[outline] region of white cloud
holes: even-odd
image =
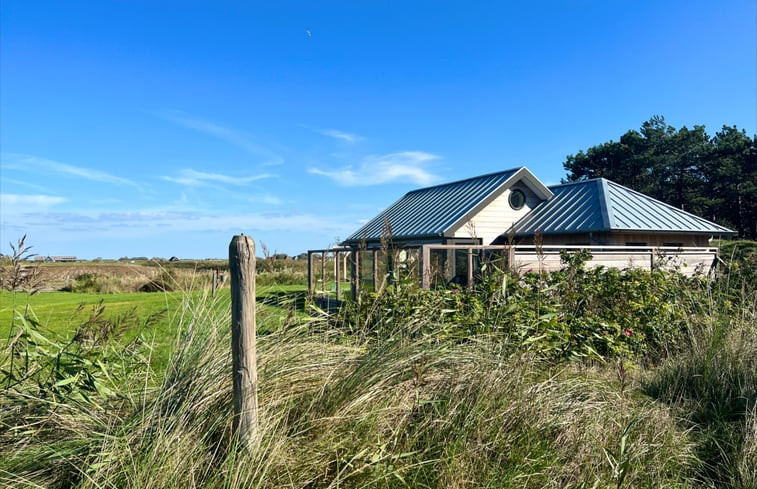
[[[313,230],[311,229],[344,231],[345,222],[337,219],[304,213],[287,214],[283,213],[260,213],[221,215],[213,213],[153,210],[130,212],[88,213],[84,212],[68,213],[33,212],[14,216],[14,224],[30,229],[51,228],[62,231],[93,232],[99,235],[128,235],[138,229],[147,232],[158,230],[162,233],[184,231],[221,231],[228,232]]]
[[[359,136],[341,131],[333,129],[328,129],[319,131],[321,134],[350,143],[354,143],[363,139]]]
[[[66,198],[46,195],[29,195],[7,194],[0,194],[0,203],[4,206],[47,206],[59,204],[65,202]]]
[[[169,112],[157,112],[156,115],[164,119],[179,125],[207,134],[217,137],[234,145],[257,157],[262,157],[265,161],[260,164],[264,165],[279,165],[284,163],[284,159],[279,155],[268,148],[253,141],[250,136],[228,127],[183,113],[175,111]]]
[[[436,155],[419,151],[407,151],[375,156],[365,157],[357,170],[349,166],[336,170],[324,170],[317,168],[309,168],[308,173],[322,175],[330,178],[340,185],[349,186],[365,186],[382,184],[397,181],[408,182],[420,185],[428,185],[439,179],[437,176],[431,173],[427,168],[431,162],[440,158]]]
[[[179,172],[179,176],[173,177],[163,177],[165,180],[189,186],[197,186],[208,185],[211,183],[221,183],[239,186],[244,186],[254,181],[269,178],[273,175],[267,174],[262,174],[243,177],[224,175],[225,174],[203,172],[190,169],[184,169]]]
[[[45,189],[43,186],[23,181],[9,178],[4,178],[2,183],[8,184],[12,184],[29,188],[33,189],[37,191],[44,191]]]
[[[137,185],[136,183],[128,179],[90,168],[76,166],[27,154],[9,153],[2,154],[2,163],[4,167],[23,170],[26,170],[30,168],[73,176],[93,181],[123,185]]]
[[[247,201],[251,203],[261,204],[276,205],[281,205],[285,202],[281,198],[268,194],[263,194],[261,195],[255,195],[247,197]]]

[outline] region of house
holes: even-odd
[[[605,179],[596,179],[546,187],[525,167],[410,191],[342,242],[343,246],[378,246],[389,232],[394,246],[417,246],[425,244],[533,244],[535,235],[541,234],[544,245],[570,245],[673,246],[678,247],[707,246],[709,238],[733,235],[733,231]]]
[[[45,256],[37,255],[33,257],[35,262],[46,262],[50,263],[55,262],[76,262],[78,257],[74,256],[51,256],[49,255]]]
[[[428,285],[428,270],[432,255],[436,254],[447,279],[457,278],[465,267],[466,282],[472,280],[475,263],[469,256],[488,250],[508,250],[510,267],[552,269],[560,268],[559,253],[562,249],[586,248],[593,254],[593,264],[618,267],[639,266],[650,268],[662,265],[681,268],[690,275],[696,270],[708,271],[717,257],[717,250],[708,247],[709,240],[736,234],[731,230],[603,178],[557,185],[546,186],[525,167],[521,167],[411,191],[392,204],[343,241],[338,252],[374,252],[388,247],[416,250],[424,285]],[[360,267],[355,265],[355,274],[360,276]]]

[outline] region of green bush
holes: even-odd
[[[357,301],[346,305],[336,319],[341,328],[380,340],[402,332],[412,335],[424,334],[461,340],[479,335],[493,335],[502,343],[552,359],[568,358],[601,360],[614,357],[631,358],[662,358],[678,346],[686,332],[686,321],[691,295],[703,288],[697,279],[688,279],[674,272],[593,268],[583,268],[586,257],[566,255],[562,271],[547,274],[527,273],[520,275],[494,269],[480,277],[474,290],[469,292],[457,285],[427,291],[418,289],[410,281],[389,286],[379,293],[367,292]]]

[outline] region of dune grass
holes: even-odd
[[[259,488],[425,487],[430,488],[542,488],[755,487],[757,458],[757,302],[750,289],[734,282],[708,282],[640,273],[623,277],[569,270],[552,278],[503,276],[471,293],[456,290],[422,291],[399,284],[328,317],[315,308],[299,311],[301,297],[284,287],[274,291],[259,309],[259,434],[250,447],[238,446],[231,435],[231,369],[228,296],[185,293],[170,320],[170,354],[163,369],[150,368],[150,344],[120,340],[119,348],[90,344],[98,337],[82,335],[76,351],[85,360],[93,355],[106,367],[72,364],[81,371],[50,380],[36,371],[10,387],[4,387],[0,399],[0,485],[15,487],[142,488],[188,487]],[[40,359],[46,358],[41,340],[25,345]],[[671,340],[670,348],[646,348],[638,342],[660,343]],[[665,300],[645,291],[665,286]],[[91,374],[95,387],[79,381]]]

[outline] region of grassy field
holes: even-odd
[[[130,342],[139,333],[144,334],[152,348],[152,367],[162,372],[167,364],[178,324],[187,319],[178,317],[187,313],[186,303],[197,302],[210,292],[206,290],[182,291],[145,293],[135,292],[106,294],[50,291],[31,295],[21,292],[0,291],[0,338],[5,342],[14,331],[14,325],[19,315],[28,314],[42,332],[58,338],[69,338],[81,326],[96,317],[100,320],[122,325],[126,328],[121,341]],[[298,307],[296,314],[302,315],[305,287],[301,285],[270,285],[258,287],[258,321],[261,334],[278,326],[291,311]],[[216,302],[230,310],[229,288],[219,288]]]
[[[239,446],[231,435],[231,370],[228,290],[211,298],[207,288],[151,293],[98,293],[48,292],[32,296],[0,294],[0,319],[5,327],[13,307],[22,313],[28,300],[43,333],[63,340],[48,339],[27,331],[0,359],[0,484],[8,487],[147,488],[183,487],[260,488],[414,487],[433,488],[576,488],[723,487],[737,489],[757,488],[757,298],[751,254],[730,267],[729,273],[715,280],[689,279],[665,272],[584,270],[577,259],[553,275],[494,273],[472,292],[452,288],[424,291],[402,281],[375,294],[365,294],[332,316],[306,307],[302,285],[260,286],[258,297],[260,432],[251,446]],[[100,298],[114,325],[133,306],[141,319],[166,311],[150,329],[163,354],[151,358],[156,346],[130,342],[129,334],[100,341],[102,328],[77,333]],[[293,270],[272,270],[276,277],[302,277]]]

